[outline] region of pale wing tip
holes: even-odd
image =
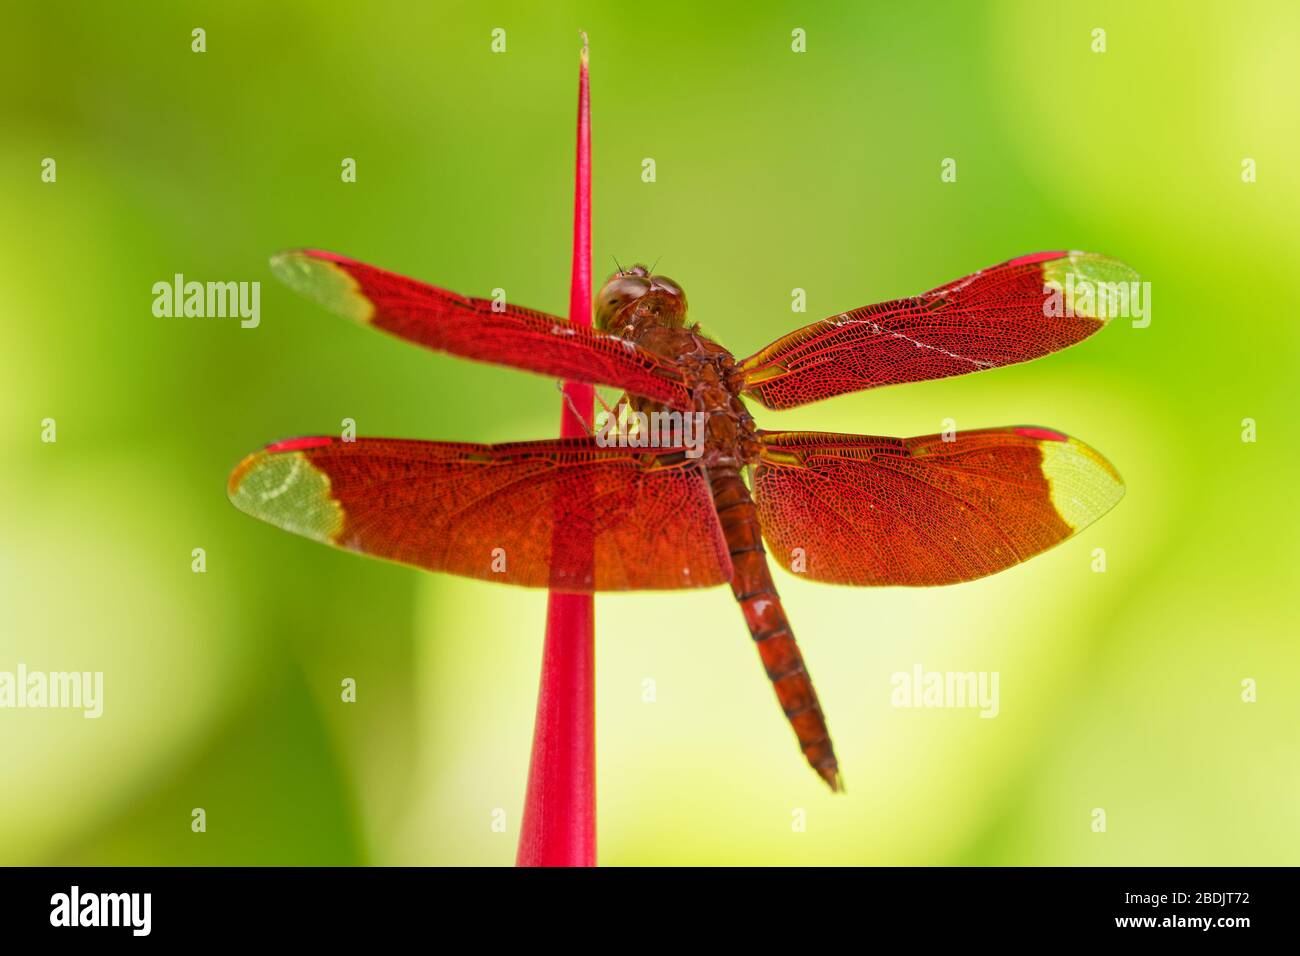
[[[1063,441],[1045,440],[1040,442],[1043,474],[1048,480],[1053,507],[1074,533],[1094,523],[1117,505],[1126,492],[1125,483],[1113,464],[1094,448],[1075,438],[1067,438]]]
[[[336,313],[359,322],[368,322],[373,312],[373,305],[361,291],[356,281],[341,264],[347,260],[329,253],[305,249],[281,251],[270,258],[270,267],[274,276],[292,290]]]
[[[1054,258],[1043,260],[1040,265],[1044,293],[1054,305],[1048,314],[1072,316],[1093,319],[1103,325],[1113,318],[1128,315],[1141,308],[1147,292],[1138,272],[1126,263],[1113,257],[1093,253],[1073,251],[1059,254]]]
[[[1137,281],[1140,277],[1138,271],[1124,261],[1109,255],[1078,250],[1060,250],[1027,254],[1009,261],[1008,265],[1041,265],[1046,279],[1069,272],[1092,281]]]
[[[1068,262],[1082,277],[1094,282],[1138,282],[1141,276],[1137,270],[1119,258],[1099,253],[1072,251],[1065,256],[1063,261]]]
[[[256,452],[246,456],[232,469],[227,482],[227,494],[230,502],[242,510],[246,510],[241,506],[240,489],[245,476],[255,465],[257,459],[261,453]]]
[[[321,541],[332,542],[343,525],[343,510],[332,494],[328,476],[310,462],[300,450],[280,450],[274,445],[246,456],[232,471],[227,482],[228,497],[234,506],[247,514],[288,531]]]

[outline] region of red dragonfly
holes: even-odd
[[[1117,504],[1125,488],[1113,465],[1089,446],[1050,428],[1017,426],[905,438],[757,429],[743,397],[778,410],[866,388],[940,378],[1028,361],[1077,343],[1106,324],[1105,297],[1080,292],[1137,277],[1119,261],[1090,253],[1046,252],[1016,258],[922,294],[841,313],[793,332],[743,361],[687,323],[687,298],[678,284],[641,266],[615,272],[597,295],[595,328],[577,327],[554,315],[454,293],[328,252],[292,250],[272,259],[273,272],[290,286],[335,312],[436,351],[617,389],[636,412],[703,414],[699,445],[610,442],[601,436],[492,445],[318,436],[276,442],[244,459],[229,477],[229,494],[235,506],[273,525],[326,543],[418,567],[518,585],[574,592],[699,588],[729,583],[806,760],[834,791],[842,788],[839,768],[822,710],[770,573],[768,558],[808,578],[833,584],[929,586],[968,581],[1006,569],[1069,538]]]

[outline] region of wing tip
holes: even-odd
[[[1041,442],[1049,442],[1069,445],[1108,473],[1109,477],[1122,487],[1125,483],[1115,467],[1105,456],[1082,440],[1050,427],[1034,425],[1009,426],[1009,430],[1020,436]]]
[[[1056,312],[1046,313],[1094,320],[1099,328],[1114,318],[1128,316],[1133,308],[1133,297],[1142,295],[1139,272],[1122,260],[1103,254],[1077,251],[1039,255],[1045,301],[1050,304],[1054,298]],[[1021,260],[1035,260],[1034,255]]]
[[[333,253],[311,249],[292,249],[275,253],[269,260],[271,270],[277,279],[297,293],[345,317],[361,323],[369,323],[374,311],[374,304],[362,291],[350,268],[357,263],[352,260]]]
[[[244,479],[248,473],[255,465],[258,458],[263,452],[255,452],[246,456],[231,470],[227,482],[227,492],[228,498],[236,507],[240,507],[239,494],[240,488]]]
[[[1123,275],[1125,279],[1135,280],[1140,277],[1138,271],[1119,258],[1107,254],[1078,250],[1053,250],[1031,253],[1016,257],[1006,262],[1005,266],[1013,266],[1039,264],[1063,263],[1095,271],[1102,270]],[[1044,271],[1049,271],[1045,266]]]
[[[244,479],[258,462],[270,455],[299,451],[331,445],[336,441],[332,436],[302,436],[269,443],[262,448],[245,456],[232,470],[227,480],[227,494],[234,503]]]
[[[1104,455],[1080,439],[1033,426],[1016,428],[1017,433],[1039,440],[1042,474],[1047,480],[1053,508],[1069,528],[1071,537],[1097,521],[1117,506],[1126,493],[1126,484],[1116,468]],[[1038,437],[1041,432],[1060,436],[1050,438]]]
[[[227,480],[227,497],[237,509],[258,519],[309,538],[332,543],[343,524],[343,508],[333,496],[329,476],[307,458],[303,451],[333,443],[334,439],[324,436],[312,436],[276,442],[248,455],[233,468]]]

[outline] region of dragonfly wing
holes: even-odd
[[[755,498],[763,534],[775,559],[784,566],[815,580],[848,585],[940,585],[972,580],[1006,569],[1065,540],[1106,513],[1123,497],[1124,484],[1110,462],[1084,443],[1048,429],[1024,426],[958,432],[951,442],[936,434],[907,439],[804,432],[762,432],[762,454],[754,473]]]
[[[948,377],[1032,360],[1081,341],[1099,329],[1126,304],[1138,273],[1120,261],[1100,255],[1077,252],[1046,252],[1016,258],[914,297],[864,307],[829,318],[793,332],[740,363],[738,370],[747,391],[769,408],[787,408],[854,391],[887,385]]]
[[[296,250],[277,254],[271,261],[273,273],[290,287],[334,312],[434,350],[565,379],[621,388],[679,409],[691,409],[691,398],[677,366],[629,341],[593,329],[576,326],[559,317],[506,303],[464,296],[328,252],[312,250]]]

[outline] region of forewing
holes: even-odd
[[[887,385],[941,378],[1028,361],[1073,345],[1103,327],[1108,318],[1123,310],[1138,276],[1130,267],[1112,258],[1083,252],[1045,252],[1014,259],[917,296],[855,309],[805,327],[781,339],[739,364],[739,372],[746,390],[769,408],[787,408],[845,393]]]
[[[535,372],[561,379],[617,387],[682,410],[693,407],[677,366],[627,340],[569,323],[562,318],[502,302],[468,297],[337,255],[317,250],[298,250],[276,254],[271,263],[274,274],[296,291],[339,314],[426,347],[463,357]]]

